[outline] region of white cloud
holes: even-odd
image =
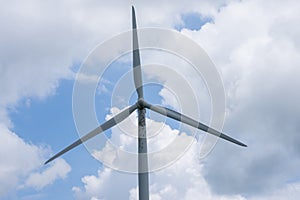
[[[43,171],[39,173],[37,172],[31,173],[27,179],[26,178],[25,185],[28,187],[32,187],[38,190],[42,189],[43,188],[47,185],[51,184],[57,179],[62,179],[66,178],[67,174],[71,171],[71,167],[62,159],[59,159],[55,161],[54,160],[54,164]]]
[[[300,194],[300,187],[299,183],[291,183],[289,184],[288,184],[284,187],[277,190],[271,192],[271,193],[264,195],[263,195],[260,197],[253,198],[249,198],[249,199],[254,200],[261,200],[265,199],[274,200],[281,200],[283,199],[296,200],[299,198]]]
[[[232,3],[221,9],[219,13],[214,16],[214,22],[207,24],[199,31],[184,30],[183,33],[188,35],[203,45],[219,68],[222,74],[226,89],[228,110],[225,129],[231,133],[235,133],[250,146],[246,149],[242,149],[227,145],[218,145],[207,160],[207,166],[204,171],[205,177],[214,192],[221,194],[244,194],[255,196],[278,190],[286,185],[287,181],[300,174],[295,166],[299,165],[299,140],[297,136],[299,126],[297,120],[300,114],[300,108],[298,103],[299,93],[295,92],[295,88],[299,88],[300,84],[299,77],[300,72],[298,67],[300,63],[299,38],[294,35],[300,31],[296,22],[300,20],[299,10],[300,6],[299,1],[263,1],[250,0]],[[222,170],[218,169],[222,164]],[[229,180],[232,184],[227,184]]]
[[[37,146],[33,144],[27,143],[21,138],[14,133],[9,130],[4,124],[0,124],[0,158],[1,156],[0,165],[0,182],[1,186],[0,191],[0,196],[4,196],[17,190],[18,189],[32,187],[40,189],[47,185],[52,183],[56,179],[65,177],[70,170],[70,166],[63,160],[59,160],[52,165],[46,169],[41,171],[41,173],[37,173],[36,170],[41,168],[45,160],[45,156],[49,151],[49,149],[41,146]]]
[[[2,124],[0,126],[0,137],[1,137],[0,141],[1,145],[0,146],[1,150],[0,152],[1,156],[0,165],[0,177],[1,185],[0,194],[1,196],[7,193],[7,192],[16,188],[19,180],[25,176],[39,165],[42,155],[41,149],[36,146],[26,143],[20,138],[15,134],[11,132]]]
[[[82,181],[85,185],[84,189],[84,193],[81,188],[77,187],[73,187],[72,189],[75,193],[76,198],[79,199],[86,199],[88,198],[93,199],[97,199],[101,197],[104,192],[103,188],[105,188],[105,183],[108,182],[111,177],[111,174],[112,170],[108,168],[105,168],[103,171],[99,170],[98,171],[98,177],[92,175],[83,177],[82,180]]]
[[[0,70],[1,74],[0,85],[0,93],[2,94],[0,100],[0,120],[11,126],[10,120],[7,114],[7,109],[15,107],[20,99],[27,97],[44,98],[54,93],[59,84],[59,80],[73,77],[73,73],[71,69],[73,65],[78,65],[93,47],[106,38],[110,36],[112,32],[116,33],[126,30],[129,25],[122,22],[128,12],[122,11],[120,1],[116,10],[108,9],[114,3],[107,3],[105,7],[95,1],[44,1],[31,0],[26,2],[14,1],[2,3],[0,10],[0,25],[2,28],[0,40],[1,45],[0,50]],[[102,16],[106,14],[110,16],[111,26],[107,26],[107,19]]]
[[[105,39],[110,38],[112,33],[118,33],[127,30],[131,27],[130,20],[125,20],[130,18],[130,7],[132,2],[128,1],[85,1],[79,0],[70,2],[68,1],[42,1],[32,0],[24,2],[14,0],[3,4],[0,9],[0,25],[2,29],[0,40],[1,44],[0,51],[0,67],[1,71],[0,88],[0,92],[5,95],[1,96],[0,103],[0,120],[9,125],[10,120],[7,116],[7,107],[16,105],[21,98],[28,97],[44,98],[48,95],[54,93],[60,79],[73,77],[71,69],[73,64],[78,65],[93,47]],[[170,6],[169,1],[146,2],[148,1],[136,2],[137,14],[139,16],[140,26],[150,26],[171,27],[181,22],[180,13],[190,12],[194,10],[199,9],[210,15],[215,12],[218,7],[227,1],[219,0],[212,3],[195,1],[191,1],[184,6],[178,1]],[[156,15],[151,14],[153,10],[156,10]],[[159,3],[161,9],[156,9]]]
[[[85,187],[79,187],[77,186],[72,188],[74,195],[76,199],[84,199],[82,200],[89,199],[126,199],[129,195],[129,191],[136,183],[136,177],[130,175],[126,173],[120,173],[112,170],[108,168],[98,169],[98,175],[87,175],[82,178],[82,181]]]
[[[163,97],[162,104],[165,105],[169,105],[173,108],[176,108],[178,111],[178,108],[180,108],[178,104],[177,100],[174,95],[175,94],[173,94],[168,90],[165,88],[164,88],[160,91],[159,95]]]
[[[13,193],[18,189],[32,187],[39,189],[49,184],[55,180],[64,177],[69,172],[70,168],[66,162],[61,160],[38,174],[37,170],[41,170],[42,164],[45,160],[47,152],[50,153],[48,147],[38,146],[29,142],[30,138],[23,139],[9,129],[14,126],[8,116],[9,111],[14,110],[22,99],[29,98],[35,98],[42,99],[50,95],[54,94],[61,78],[72,78],[71,66],[73,62],[81,59],[78,38],[82,37],[82,32],[76,31],[72,27],[70,19],[64,16],[66,10],[60,5],[49,2],[41,2],[32,0],[25,3],[18,1],[3,2],[0,11],[0,25],[2,29],[0,40],[1,45],[0,50],[0,91],[1,95],[0,102],[0,131],[1,143],[0,179],[1,185],[0,194],[1,196]],[[28,100],[25,104],[31,106]],[[71,33],[74,31],[78,34],[76,35]]]

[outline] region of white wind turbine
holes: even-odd
[[[119,123],[125,119],[133,112],[136,110],[138,111],[138,169],[139,200],[149,200],[149,181],[147,148],[146,122],[145,117],[146,109],[149,109],[160,114],[191,126],[221,138],[228,141],[244,147],[248,146],[204,124],[171,109],[160,106],[150,104],[144,100],[142,75],[140,55],[138,41],[137,30],[137,26],[134,6],[132,6],[132,21],[133,55],[133,71],[134,83],[138,97],[137,102],[124,110],[99,126],[64,149],[55,155],[45,162],[46,164],[86,141],[103,132]]]

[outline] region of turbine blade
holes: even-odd
[[[241,146],[247,147],[247,145],[228,136],[214,129],[209,127],[206,125],[195,120],[180,113],[164,107],[160,106],[156,106],[149,104],[145,102],[144,104],[146,108],[147,108],[158,113],[176,120],[189,125],[196,128],[216,136]]]
[[[137,30],[137,26],[135,12],[134,6],[132,6],[132,32],[133,50],[133,70],[134,82],[135,86],[138,96],[139,99],[143,98],[143,87],[141,65],[139,48]]]
[[[70,145],[58,153],[56,154],[44,163],[46,164],[50,162],[60,156],[79,145],[97,135],[112,127],[118,123],[122,121],[130,115],[133,111],[137,109],[137,104],[135,104],[130,107],[124,110],[101,125],[87,134]]]

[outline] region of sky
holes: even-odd
[[[44,1],[32,0],[25,1],[1,1],[0,14],[0,180],[0,199],[22,199],[26,200],[45,199],[137,199],[137,175],[116,171],[96,159],[104,155],[110,161],[118,161],[123,164],[117,150],[111,151],[108,143],[96,137],[90,145],[101,143],[102,151],[89,152],[89,146],[79,146],[48,165],[43,164],[48,158],[79,138],[73,116],[73,88],[78,71],[97,46],[110,38],[130,29],[131,25],[131,6],[134,2],[139,27],[152,27],[173,29],[196,42],[201,46],[214,63],[223,82],[225,99],[225,117],[223,131],[247,144],[248,148],[242,148],[224,141],[219,140],[212,150],[205,158],[200,159],[201,143],[205,135],[200,131],[196,132],[197,137],[186,152],[171,165],[150,174],[150,191],[151,199],[243,199],[257,200],[298,199],[300,195],[300,148],[299,126],[300,112],[299,100],[300,74],[300,29],[298,24],[300,20],[300,3],[296,0],[281,1],[277,0],[260,1],[256,0],[176,1],[96,1],[92,0],[58,1]],[[80,77],[82,81],[98,84],[95,93],[95,113],[100,124],[133,102],[136,97],[132,90],[129,96],[118,96],[123,89],[124,84],[118,84],[118,80],[130,80],[130,55],[125,55],[110,65],[99,82],[97,77]],[[143,64],[157,63],[169,66],[188,79],[192,91],[196,91],[195,99],[189,101],[182,99],[186,109],[193,111],[195,105],[191,102],[195,101],[201,115],[196,117],[209,124],[211,113],[211,100],[203,80],[184,68],[189,65],[174,55],[144,50],[141,54]],[[159,73],[159,69],[144,66],[143,76],[146,81],[160,83],[146,86],[145,93],[150,102],[180,110],[180,97],[172,92],[171,88],[178,88],[183,92],[184,84],[178,86],[176,74]],[[149,140],[149,150],[156,151],[178,138],[178,145],[193,138],[188,130],[171,121],[147,111],[148,132],[159,133]],[[133,135],[123,133],[136,133],[135,113],[123,125],[104,133],[118,148],[132,152],[136,151],[136,141]],[[178,153],[178,149],[174,148],[171,152]]]

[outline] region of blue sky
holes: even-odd
[[[159,27],[175,29],[197,42],[208,54],[216,65],[224,84],[226,100],[226,114],[224,131],[248,144],[248,149],[242,149],[221,140],[206,159],[199,160],[197,156],[200,150],[200,143],[193,144],[185,156],[173,165],[158,172],[151,173],[150,183],[152,199],[191,199],[200,197],[204,199],[299,199],[300,187],[298,167],[300,162],[299,151],[299,123],[300,109],[298,102],[300,44],[298,23],[300,19],[299,11],[300,5],[296,0],[283,3],[279,1],[263,2],[257,0],[233,1],[209,1],[167,2],[135,2],[139,27]],[[61,160],[46,166],[41,165],[45,160],[78,138],[72,111],[72,100],[74,77],[80,65],[96,45],[113,36],[130,28],[130,2],[116,1],[111,2],[81,1],[73,3],[67,2],[30,1],[26,5],[18,1],[4,2],[0,11],[0,24],[3,30],[0,40],[2,44],[0,48],[0,128],[1,139],[0,184],[0,199],[136,199],[136,175],[113,171],[92,157],[85,147],[81,145],[64,155]],[[99,121],[104,122],[106,115],[111,114],[110,105],[111,92],[114,87],[114,82],[130,69],[130,63],[112,64],[104,76],[106,88],[96,94],[96,111]],[[150,102],[159,103],[173,99],[164,91],[165,85],[146,87],[146,97]],[[183,134],[178,129],[178,124],[168,119],[169,126],[164,127],[165,140],[172,138],[172,134]],[[123,140],[118,131],[107,131],[107,136],[118,142],[131,145],[135,143],[130,140]],[[201,86],[193,86],[195,90],[201,90]],[[178,63],[174,62],[174,68],[179,68]],[[102,18],[109,15],[110,19]],[[159,148],[160,143],[154,143]],[[131,101],[136,98],[133,94]]]
[[[184,28],[186,28],[192,30],[199,30],[205,23],[212,22],[212,19],[208,17],[204,17],[202,16],[198,13],[186,13],[181,16],[182,21],[183,19],[183,24],[181,24],[175,27],[175,29],[180,30]]]

